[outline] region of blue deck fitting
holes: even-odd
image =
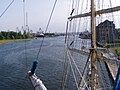
[[[33,61],[33,64],[31,70],[31,74],[34,74],[38,63],[38,61]]]

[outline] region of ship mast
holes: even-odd
[[[97,51],[96,40],[96,16],[102,14],[110,13],[118,11],[120,11],[120,6],[115,7],[106,9],[104,9],[96,11],[95,8],[95,0],[91,0],[91,11],[86,13],[76,15],[68,17],[69,20],[71,21],[73,19],[79,18],[86,17],[90,16],[91,18],[91,35],[92,33],[91,37],[92,35],[91,40],[91,42],[90,55],[91,56],[90,63],[89,77],[89,81],[87,81],[87,84],[90,89],[91,90],[96,90],[98,87],[98,79],[97,68],[96,61],[98,60],[97,56],[98,57]],[[82,79],[81,83],[82,82],[80,86],[81,87],[83,88],[84,87],[83,84],[84,83]],[[83,78],[84,79],[87,77]]]
[[[96,55],[96,32],[95,25],[96,27],[95,18],[95,6],[94,8],[95,4],[94,6],[94,0],[91,0],[91,32],[92,36],[91,41],[91,47],[93,48],[90,49],[91,53],[91,69],[90,73],[91,71],[90,80],[90,84],[91,90],[95,90],[97,85],[96,86],[97,80],[96,76],[97,76],[95,67]]]
[[[94,49],[96,49],[96,34],[95,25],[96,27],[95,22],[95,11],[94,4],[94,0],[91,0],[91,27],[92,39],[91,47]]]

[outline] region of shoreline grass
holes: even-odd
[[[4,44],[12,42],[24,41],[25,40],[31,40],[29,39],[11,39],[9,40],[0,40],[0,44]]]
[[[115,47],[117,48],[111,48],[111,51],[119,56],[120,56],[120,47]]]

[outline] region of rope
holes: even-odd
[[[68,59],[69,59],[70,66],[72,71],[73,77],[74,77],[75,82],[77,89],[79,90],[78,83],[77,83],[76,76],[75,76],[75,73],[73,69],[72,63],[71,63],[70,57],[68,56]],[[68,53],[68,52],[67,52]],[[67,55],[68,55],[68,54]]]
[[[72,60],[81,78],[82,77],[83,80],[84,81],[85,85],[87,87],[87,90],[88,88],[86,83],[84,79],[82,76],[81,72],[79,71],[78,66],[76,64],[70,52],[67,50],[67,54],[69,59],[70,66],[73,74],[73,77],[74,77],[75,83],[76,84],[78,90],[79,90],[78,83],[77,82],[75,74],[74,69],[73,69],[72,62],[70,61],[70,57]],[[76,21],[73,21],[73,24],[72,24],[72,21],[70,20],[70,27],[69,27],[69,32],[72,32],[72,31],[74,29],[74,30],[79,31],[79,24],[80,24],[80,22],[78,23],[78,28],[75,28],[77,26],[75,24]],[[73,2],[72,2],[72,10],[73,10],[74,4],[75,1],[73,0]],[[76,12],[78,14],[79,5],[76,7],[77,8],[77,11]],[[70,39],[72,39],[72,38],[70,38],[70,36],[68,35],[68,41],[70,41]],[[75,40],[75,36],[73,36],[73,40]],[[80,2],[79,0],[78,2]],[[82,12],[82,9],[81,12]],[[80,21],[81,21],[81,18]],[[73,25],[73,28],[72,28]],[[71,33],[74,34],[74,33]],[[83,6],[83,4],[82,5]],[[73,11],[72,12],[73,13]],[[71,30],[71,29],[73,29]],[[66,82],[64,81],[64,82]],[[77,2],[77,1],[76,2]],[[83,3],[83,2],[82,2]],[[76,3],[77,4],[77,3]],[[72,15],[72,14],[71,14]],[[77,30],[76,29],[77,29]],[[64,89],[63,89],[64,90]]]
[[[67,20],[66,29],[65,40],[65,44],[67,41],[68,31],[68,27],[69,23]]]
[[[74,12],[75,11],[74,6],[75,0],[72,0],[71,3],[71,8],[72,6],[71,10],[72,10],[70,14],[71,17]],[[72,33],[74,32],[72,31],[74,27],[73,28],[74,22],[73,23],[72,18],[70,21],[69,32]],[[74,40],[73,39],[71,35],[68,35],[68,43],[72,43],[70,42]]]
[[[69,55],[71,58],[79,74],[83,80],[85,84],[85,85],[87,88],[89,90],[89,89],[85,81],[83,76],[82,75],[82,74],[79,69],[75,62],[75,61],[71,54],[69,50],[67,50]]]
[[[89,88],[88,88],[86,83],[79,69],[78,68],[78,67],[75,62],[75,61],[71,55],[70,51],[66,48],[67,55],[69,62],[72,72],[75,82],[77,89],[79,90],[79,84],[77,83],[76,74],[75,76],[75,71],[74,71],[72,63],[73,62],[73,63],[75,66],[75,67],[77,70],[80,76],[81,77],[82,77],[83,82],[84,82],[87,89],[89,90]],[[68,66],[68,62],[66,60],[64,66],[65,67],[64,70],[64,77],[62,86],[62,90],[64,90],[67,78],[68,72],[67,70]],[[67,45],[66,44],[66,46],[67,46]],[[72,60],[72,61],[71,61],[71,60]]]
[[[55,2],[52,9],[48,22],[45,30],[45,34],[47,32],[51,19],[55,8],[57,1],[58,0],[55,0]],[[36,59],[37,60],[39,55],[44,41],[44,36],[43,38],[39,48]]]
[[[27,47],[26,36],[25,39],[25,53],[26,65],[26,70],[28,66],[27,61]]]
[[[78,32],[80,32],[81,22],[82,21],[80,17],[78,23],[77,33]],[[84,0],[81,2],[81,7],[79,5],[78,10],[79,8],[80,7],[81,8],[80,13],[81,14],[82,13]],[[79,47],[81,47],[81,44],[79,44]],[[76,43],[78,40],[77,38]],[[80,2],[80,1],[79,0],[79,2]]]
[[[78,31],[79,23],[79,19],[77,19],[76,24],[76,32],[77,34],[75,38],[75,47],[76,47],[78,39]],[[78,15],[80,3],[80,0],[77,0],[76,3],[76,15]]]
[[[72,11],[74,7],[74,2],[76,1],[73,0],[72,3]]]
[[[90,62],[89,61],[91,54],[91,50],[90,52],[87,59],[83,72],[82,77],[86,71],[86,67],[87,69]],[[79,87],[81,82],[82,81],[79,81]]]
[[[65,87],[68,75],[68,68],[69,70],[67,58],[67,52],[65,56],[65,57],[64,70],[63,79],[62,86],[62,90],[65,90]]]
[[[115,21],[114,15],[112,11],[112,20]],[[112,3],[111,0],[109,0],[110,6],[111,7],[112,7]],[[116,38],[114,36],[114,31],[112,34],[114,38],[112,39]],[[110,40],[110,34],[109,36],[109,42]],[[114,42],[114,47],[116,47],[115,44]],[[113,31],[113,26],[112,29]]]
[[[23,0],[23,9],[24,21],[24,29],[26,24],[25,22],[26,16],[25,14],[26,10],[24,9],[26,9],[25,2],[26,4],[25,0]]]
[[[14,0],[12,0],[12,1],[5,10],[0,16],[0,19],[2,17],[12,4],[13,4]]]
[[[24,41],[25,50],[24,55],[25,53],[25,58],[26,68],[26,72],[27,70],[28,65],[27,62],[27,47],[26,34],[27,33],[26,30],[25,23],[26,25],[25,20],[25,10],[26,12],[25,7],[25,0],[23,0],[23,9],[24,21],[23,20],[24,26],[22,28],[24,33],[24,37],[25,41],[24,39],[25,43]]]
[[[71,41],[74,41],[73,46],[76,47],[77,43],[76,45],[77,41],[77,37],[78,38],[76,34],[75,35],[75,31],[77,34],[78,23],[78,19],[74,19],[73,22],[72,35],[73,33],[73,40]],[[79,4],[80,0],[76,0],[75,5],[75,9],[74,10],[76,15],[78,15],[79,8]]]
[[[67,55],[67,51],[65,57],[64,70],[63,79],[62,86],[62,90],[65,90],[65,87],[68,75],[68,66]],[[65,42],[66,45],[64,46],[67,46],[69,42],[70,38],[70,35],[68,34],[68,30],[70,33],[71,29],[72,22],[70,19],[70,24],[68,20],[66,24],[66,29]],[[74,11],[73,7],[74,1],[75,0],[71,0],[72,6],[72,10],[70,14],[71,17]],[[68,16],[69,18],[70,7],[69,5]],[[69,27],[68,28],[68,26],[69,26]]]

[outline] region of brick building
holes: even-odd
[[[101,23],[97,26],[96,27],[96,37],[98,38],[96,38],[98,42],[106,43],[107,41],[107,43],[112,42],[115,40],[115,23],[114,25],[113,21],[111,21],[105,20],[105,21]]]

